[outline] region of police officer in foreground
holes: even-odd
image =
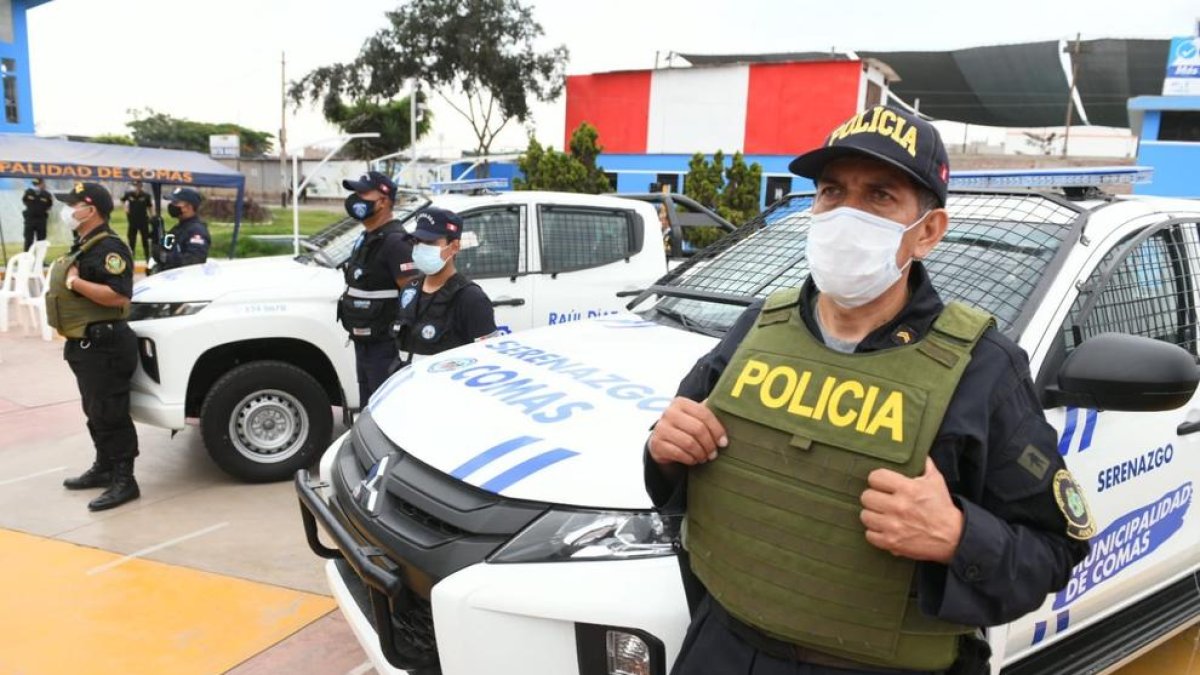
[[[150,217],[152,210],[152,198],[150,194],[144,191],[140,179],[132,182],[132,188],[124,193],[121,198],[128,221],[128,228],[127,237],[131,253],[136,251],[136,242],[140,235],[142,246],[144,256],[148,262],[150,258]]]
[[[789,168],[818,184],[806,243],[810,276],[801,288],[779,291],[748,309],[715,348],[697,362],[651,433],[647,446],[646,485],[656,505],[686,510],[683,539],[690,563],[689,599],[700,600],[673,672],[683,674],[987,672],[987,644],[977,637],[977,627],[1007,623],[1033,610],[1066,584],[1072,567],[1086,556],[1095,527],[1033,391],[1025,352],[997,331],[991,316],[965,305],[942,302],[921,262],[946,234],[947,155],[938,133],[929,123],[905,112],[880,105],[854,117],[831,133],[825,146],[794,159]]]
[[[52,195],[44,188],[44,181],[40,178],[33,178],[32,186],[26,189],[22,197],[24,208],[22,213],[24,222],[24,250],[28,251],[35,242],[47,239],[47,227],[48,215],[53,203]]]
[[[397,189],[395,183],[383,173],[370,171],[356,181],[343,180],[344,188],[353,192],[345,199],[345,208],[350,217],[362,222],[365,230],[356,243],[353,251],[343,270],[347,288],[339,302],[337,315],[355,346],[360,407],[365,407],[370,396],[386,379],[395,356],[391,330],[396,317],[399,289],[416,273],[412,258],[412,245],[402,225],[393,215]]]
[[[482,288],[456,271],[455,258],[462,247],[463,221],[459,215],[444,209],[429,207],[417,213],[415,219],[413,260],[421,275],[407,284],[401,291],[395,329],[397,354],[394,370],[409,364],[415,355],[435,354],[491,336],[497,331],[492,303]]]
[[[92,467],[79,476],[63,481],[68,490],[107,488],[87,505],[92,512],[113,508],[138,498],[140,493],[133,471],[139,444],[130,414],[130,382],[137,363],[136,337],[126,322],[133,288],[133,260],[129,249],[107,223],[114,205],[110,193],[96,183],[78,183],[71,192],[56,195],[63,202],[62,221],[77,234],[77,241],[67,255],[51,264],[46,300],[48,322],[65,338],[64,357],[75,375],[96,455]]]
[[[163,271],[190,265],[202,264],[206,262],[211,244],[211,239],[206,223],[198,218],[198,211],[203,198],[199,192],[190,188],[176,188],[169,196],[168,214],[179,222],[164,236],[160,246],[157,242],[154,248],[154,258],[157,265],[156,271]]]

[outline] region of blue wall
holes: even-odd
[[[1151,183],[1134,186],[1134,193],[1148,195],[1193,198],[1200,198],[1200,175],[1195,168],[1200,165],[1200,142],[1174,141],[1159,141],[1162,111],[1167,110],[1200,112],[1200,97],[1180,96],[1170,96],[1150,97],[1133,98],[1129,105],[1131,113],[1136,111],[1142,116],[1139,134],[1137,164],[1155,168]]]
[[[18,121],[14,124],[8,122],[4,110],[2,97],[0,100],[0,133],[34,133],[34,123],[28,42],[27,21],[26,13],[28,9],[44,3],[49,0],[12,0],[13,43],[0,42],[0,58],[13,59],[16,65],[15,75],[17,82]]]

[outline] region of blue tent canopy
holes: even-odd
[[[236,190],[234,233],[230,254],[232,258],[235,249],[243,210],[245,179],[243,175],[198,152],[112,145],[43,138],[19,134],[0,134],[0,177],[40,178],[80,181],[129,181],[140,180],[152,186],[156,200],[161,200],[162,185],[227,188]]]

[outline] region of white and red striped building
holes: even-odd
[[[680,191],[689,158],[697,152],[709,155],[720,149],[728,157],[741,151],[749,162],[757,162],[764,167],[763,200],[767,204],[795,187],[785,165],[795,156],[820,145],[829,131],[854,113],[886,99],[888,83],[896,79],[895,73],[879,61],[839,55],[823,60],[780,63],[757,63],[616,72],[569,76],[566,85],[566,146],[572,131],[585,121],[597,127],[603,152],[599,163],[613,176],[618,192],[647,192],[665,185]]]

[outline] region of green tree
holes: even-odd
[[[762,179],[762,167],[757,163],[747,165],[742,154],[738,151],[733,157],[729,167],[725,169],[725,182],[717,208],[718,213],[732,223],[739,225],[758,215],[760,211],[760,191]]]
[[[132,138],[127,135],[117,134],[103,134],[89,138],[90,142],[104,144],[131,146],[137,145]]]
[[[723,174],[724,168],[724,157],[722,151],[718,150],[710,163],[702,153],[695,153],[689,162],[689,170],[684,179],[684,194],[711,209],[716,210],[718,206],[718,200],[725,183]]]
[[[363,139],[347,147],[345,151],[351,158],[368,159],[388,154],[413,145],[410,137],[411,125],[409,117],[410,97],[378,104],[365,98],[348,105],[337,94],[328,94],[324,100],[323,109],[325,118],[346,133],[379,132],[381,137]],[[425,136],[431,127],[432,113],[426,108],[417,124],[417,137]],[[418,99],[421,105],[426,103],[422,94]]]
[[[389,101],[407,89],[410,77],[427,83],[470,123],[477,140],[476,152],[486,156],[496,136],[513,119],[523,123],[530,117],[529,96],[545,102],[557,98],[562,91],[568,50],[562,45],[540,52],[536,47],[544,32],[530,9],[517,0],[413,0],[385,14],[387,25],[365,41],[356,60],[316,68],[290,87],[290,95],[296,103],[322,100],[331,93],[354,100]],[[449,90],[463,91],[467,99],[465,108],[444,93]]]
[[[125,124],[130,128],[133,141],[139,146],[186,150],[207,153],[209,149],[209,135],[236,135],[240,137],[241,155],[246,156],[261,156],[273,148],[272,134],[250,129],[231,123],[203,123],[171,116],[148,109],[131,111],[135,118]]]
[[[515,190],[546,190],[579,193],[596,194],[611,192],[613,188],[603,170],[596,162],[603,149],[597,144],[598,134],[594,127],[585,122],[574,131],[570,143],[570,153],[555,151],[552,146],[544,148],[531,136],[528,147],[518,160],[518,167],[525,177],[514,179],[513,185]]]

